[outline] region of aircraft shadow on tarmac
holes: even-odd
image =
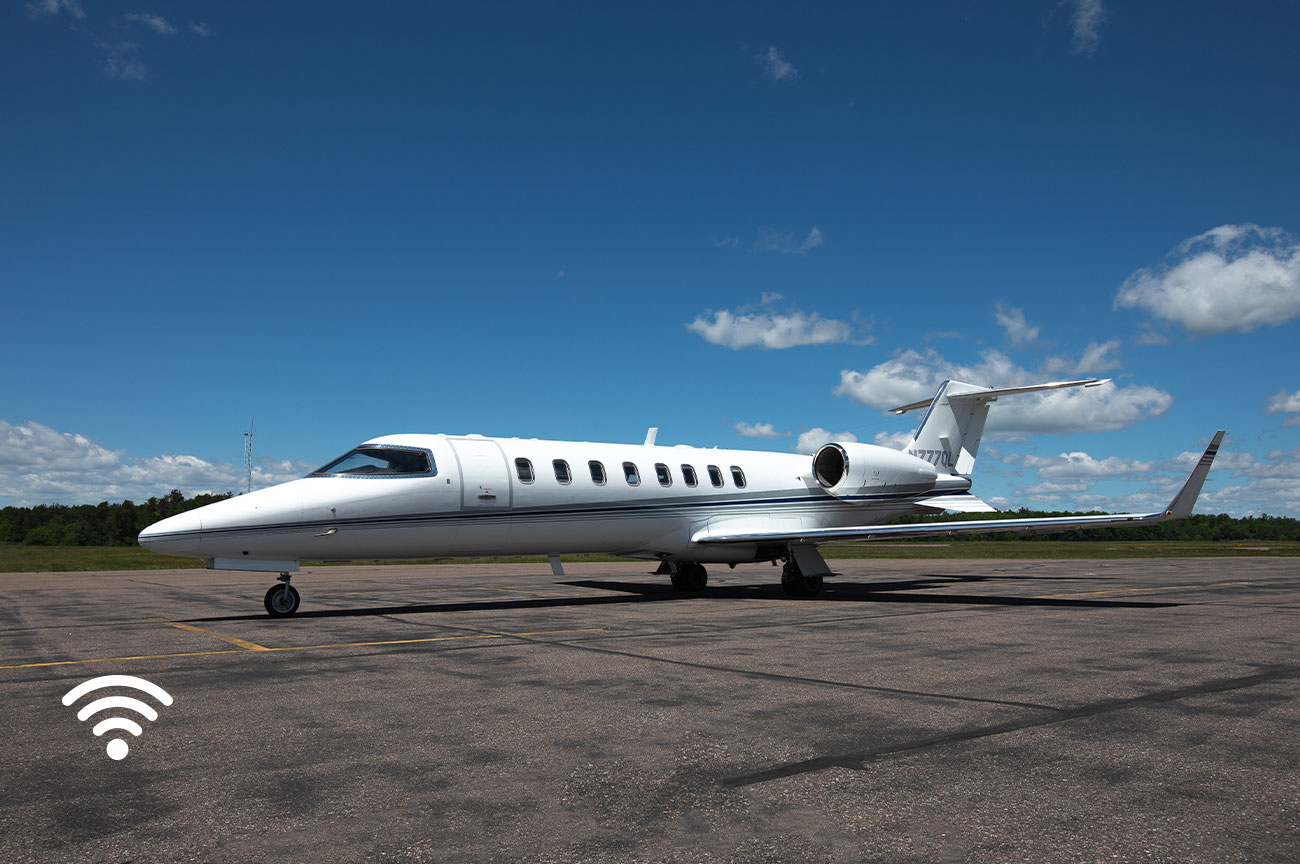
[[[613,592],[604,596],[488,600],[338,609],[320,609],[297,612],[290,620],[323,618],[527,609],[562,608],[648,602],[687,601],[701,602],[720,599],[777,600],[804,603],[831,602],[943,604],[1065,608],[1165,608],[1183,605],[1175,602],[1085,599],[1080,598],[927,592],[933,588],[949,588],[961,583],[1012,581],[1040,581],[1029,577],[940,575],[936,574],[905,580],[860,583],[840,581],[830,582],[819,596],[811,598],[788,597],[778,584],[712,585],[700,594],[682,594],[666,584],[600,580],[565,581],[551,584]],[[263,613],[186,619],[178,623],[194,623],[267,619]],[[1054,577],[1050,582],[1059,583],[1069,578]]]
[[[950,604],[1076,608],[1164,608],[1182,605],[1176,602],[1105,600],[1059,597],[940,593],[912,593],[933,588],[949,588],[958,583],[1015,580],[1027,577],[995,577],[931,575],[908,580],[858,583],[841,581],[827,582],[821,594],[812,598],[789,598],[777,584],[709,586],[702,594],[693,596],[700,599],[783,599],[795,602],[840,602]],[[648,599],[670,599],[684,596],[670,587],[656,584],[590,580],[562,583],[572,586],[642,594]],[[1064,581],[1054,577],[1053,582]]]

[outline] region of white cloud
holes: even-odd
[[[125,452],[110,450],[82,435],[58,432],[42,425],[32,422],[14,426],[0,419],[0,472],[57,470],[92,471],[113,467],[119,464]]]
[[[1007,339],[1013,344],[1029,344],[1037,341],[1040,330],[1039,325],[1032,325],[1027,321],[1021,308],[1011,307],[999,302],[996,306],[994,316],[997,323],[1004,329]]]
[[[759,251],[773,251],[785,254],[803,254],[816,247],[822,245],[824,238],[823,233],[817,226],[813,226],[806,237],[800,241],[793,233],[781,233],[765,227],[761,229],[754,248]]]
[[[1081,376],[1096,375],[1112,369],[1119,368],[1122,364],[1113,354],[1120,348],[1120,342],[1117,338],[1103,343],[1088,343],[1077,362],[1071,365],[1067,362],[1058,367],[1063,371],[1067,371],[1071,374]]]
[[[110,77],[120,78],[124,80],[147,81],[148,77],[147,69],[138,55],[138,44],[133,42],[121,42],[108,47],[108,52],[105,63],[105,73]]]
[[[1062,5],[1074,6],[1070,21],[1073,33],[1073,50],[1077,53],[1093,54],[1100,44],[1100,29],[1106,18],[1107,13],[1101,0],[1063,0]]]
[[[765,439],[790,437],[790,431],[782,432],[778,431],[772,423],[758,423],[752,424],[742,421],[736,423],[734,427],[737,433],[743,437]]]
[[[1038,484],[1022,487],[1015,490],[1016,494],[1026,500],[1037,503],[1056,500],[1062,495],[1083,493],[1089,490],[1091,484],[1085,481],[1048,481]]]
[[[999,400],[990,411],[986,429],[991,436],[1020,437],[1031,434],[1110,431],[1122,429],[1165,412],[1173,402],[1169,394],[1151,387],[1108,384],[1090,388],[1075,388],[1020,395]],[[983,386],[1000,387],[1022,386],[1051,381],[1055,373],[1049,370],[1030,371],[1013,363],[1005,354],[993,349],[985,350],[976,365],[962,365],[948,361],[929,347],[923,353],[910,348],[866,371],[842,370],[840,384],[833,392],[874,408],[886,409],[932,397],[943,380],[950,379]],[[1053,357],[1053,368],[1069,361]]]
[[[1285,389],[1271,397],[1263,409],[1267,413],[1300,413],[1300,391],[1290,395]]]
[[[720,238],[716,236],[712,238],[712,242],[715,248],[738,248],[741,244],[740,237],[730,236]]]
[[[1025,468],[1036,470],[1039,477],[1044,480],[1071,481],[1086,479],[1121,477],[1135,477],[1152,471],[1156,463],[1117,457],[1108,457],[1098,460],[1084,452],[1074,451],[1053,457],[1025,456],[1022,463]]]
[[[14,425],[0,419],[0,501],[22,505],[39,502],[72,504],[129,499],[142,500],[179,489],[187,495],[243,490],[245,477],[242,465],[209,462],[190,455],[167,455],[139,458],[128,457],[123,450],[111,450],[83,435],[60,432],[33,422]],[[262,460],[253,470],[254,489],[303,476],[317,466],[283,461]]]
[[[34,0],[34,2],[28,2],[25,7],[30,15],[34,17],[44,15],[57,15],[64,11],[78,19],[84,19],[87,15],[76,0]]]
[[[172,35],[176,33],[176,28],[161,16],[145,13],[126,13],[123,18],[128,22],[140,24],[160,35]]]
[[[799,76],[799,70],[787,61],[775,46],[769,46],[768,50],[764,53],[757,55],[758,59],[762,63],[765,74],[774,81],[795,81]]]
[[[1066,454],[1051,458],[1026,456],[1025,465],[1038,464],[1040,483],[1016,489],[1017,503],[1051,504],[1074,510],[1100,509],[1112,512],[1153,512],[1165,506],[1180,487],[1204,452],[1199,449],[1182,453],[1160,464],[1110,457],[1098,460],[1084,454]],[[1226,512],[1236,516],[1263,514],[1300,515],[1300,448],[1288,451],[1272,451],[1264,459],[1236,448],[1230,440],[1219,452],[1211,469],[1210,480],[1197,502],[1196,513]],[[1094,483],[1118,477],[1127,480],[1145,480],[1143,488],[1114,496],[1094,492]]]
[[[1184,241],[1156,268],[1139,270],[1126,280],[1113,301],[1115,308],[1141,308],[1161,319],[1180,325],[1195,336],[1227,332],[1245,333],[1265,325],[1277,326],[1300,315],[1300,242],[1279,229],[1247,224],[1221,226]]]
[[[894,432],[885,432],[881,431],[875,435],[873,443],[879,446],[901,450],[911,442],[914,433],[910,431]]]
[[[775,302],[781,299],[780,294],[764,294],[759,308],[741,307],[732,312],[728,310],[708,311],[686,325],[687,329],[700,335],[708,342],[737,350],[749,347],[761,347],[765,349],[782,349],[806,345],[837,343],[868,344],[872,339],[856,337],[854,325],[839,320],[823,318],[816,313],[805,313],[797,309],[778,311],[774,309]]]
[[[202,21],[197,23],[190,23],[189,26],[190,31],[196,35],[203,37],[207,37],[212,35],[212,30],[210,26]]]
[[[824,445],[832,441],[841,442],[857,442],[858,438],[853,433],[847,432],[832,433],[820,427],[816,427],[798,435],[795,447],[796,452],[809,455],[815,452]]]

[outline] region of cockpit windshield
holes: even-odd
[[[357,476],[397,476],[430,475],[436,473],[430,454],[424,450],[390,447],[359,447],[314,472],[311,476],[334,475]]]

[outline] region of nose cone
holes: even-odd
[[[151,551],[175,556],[199,558],[202,529],[201,517],[196,509],[164,519],[147,527],[139,534],[138,541],[140,546]]]

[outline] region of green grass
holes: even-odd
[[[829,544],[820,548],[827,559],[1110,559],[1195,557],[1300,556],[1300,541],[1139,541],[1119,542],[1097,541],[960,541],[947,543],[871,542],[856,544]],[[53,547],[2,545],[0,549],[0,572],[39,572],[202,568],[199,560],[159,555],[136,547]],[[394,562],[434,564],[511,563],[546,563],[545,556],[453,559],[449,561]],[[599,562],[629,560],[609,556],[587,555],[563,556],[563,562]],[[304,562],[304,566],[321,566],[322,562]],[[390,563],[359,561],[353,564]]]

